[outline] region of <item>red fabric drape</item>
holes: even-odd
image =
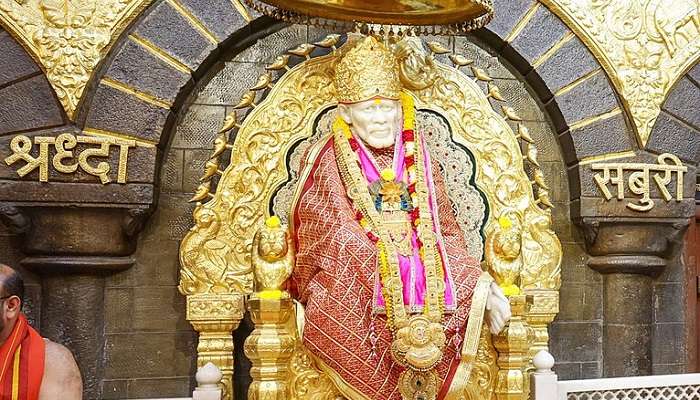
[[[401,398],[397,388],[397,380],[402,370],[390,357],[391,333],[386,327],[386,318],[382,315],[372,316],[373,292],[377,278],[376,269],[377,250],[357,221],[340,176],[331,139],[318,154],[315,160],[306,160],[314,165],[306,180],[301,182],[303,189],[294,211],[295,241],[297,252],[296,264],[291,280],[291,290],[305,306],[305,325],[303,339],[305,346],[349,384],[370,399],[392,400]],[[458,364],[462,338],[471,304],[472,293],[481,274],[478,261],[468,256],[463,235],[455,220],[440,172],[435,165],[432,172],[435,186],[442,240],[457,294],[457,310],[443,319],[448,341],[443,360],[436,369],[442,379],[447,379],[448,371]]]
[[[0,398],[4,400],[38,400],[44,370],[45,352],[45,344],[43,338],[29,325],[25,316],[21,313],[10,335],[0,348]]]

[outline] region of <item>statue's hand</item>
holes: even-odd
[[[490,285],[490,289],[486,304],[487,316],[488,325],[492,334],[497,335],[502,331],[511,317],[511,310],[509,301],[503,293],[500,287],[494,282]]]

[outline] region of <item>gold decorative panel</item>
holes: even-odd
[[[576,33],[602,65],[622,98],[623,103],[632,119],[640,144],[645,147],[662,104],[674,85],[700,57],[700,2],[693,0],[539,0],[545,5]]]
[[[152,0],[0,0],[0,22],[28,51],[44,70],[61,103],[69,118],[72,120],[86,85],[98,63],[106,54],[113,42],[124,29]]]

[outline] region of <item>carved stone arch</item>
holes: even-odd
[[[136,140],[138,145],[131,165],[138,165],[136,179],[131,182],[153,185],[158,180],[163,152],[168,147],[179,111],[187,107],[188,97],[208,79],[204,75],[213,71],[221,53],[234,54],[250,46],[258,39],[279,28],[277,23],[266,16],[247,22],[230,1],[223,0],[183,1],[184,12],[172,2],[160,2],[149,7],[115,45],[110,55],[91,79],[92,85],[76,118],[76,124],[89,134],[131,138]],[[142,199],[145,203],[154,204],[157,200],[154,192]]]
[[[601,61],[598,48],[581,40],[578,32],[574,32],[571,21],[563,21],[546,6],[550,1],[529,1],[507,2],[495,1],[495,8],[500,11],[491,23],[473,34],[487,43],[513,67],[526,81],[545,109],[557,133],[563,156],[568,167],[571,200],[575,202],[577,211],[573,218],[591,215],[584,210],[599,207],[598,200],[600,193],[594,183],[589,164],[602,159],[623,159],[627,162],[654,162],[657,155],[668,150],[695,164],[697,148],[680,149],[692,136],[672,122],[668,122],[669,108],[685,103],[680,97],[693,101],[692,89],[697,87],[691,75],[698,75],[698,66],[676,83],[676,87],[665,100],[659,120],[667,131],[662,133],[656,127],[648,139],[648,146],[641,145],[622,99]],[[685,198],[693,197],[692,191],[695,169],[691,166],[684,178]],[[639,217],[628,210],[611,209],[611,213]],[[679,216],[679,211],[669,209],[657,215]],[[681,113],[692,120],[689,108]],[[599,208],[600,215],[607,213]],[[654,132],[661,134],[656,138]]]
[[[697,110],[697,104],[700,104],[700,60],[675,84],[662,106],[660,114],[653,128],[647,148],[656,153],[673,153],[683,160],[697,165],[700,161],[700,116]]]
[[[0,129],[0,136],[4,136],[18,132],[28,132],[57,127],[65,124],[66,119],[59,102],[40,66],[32,59],[30,54],[7,32],[0,28],[0,120],[4,121]]]
[[[571,200],[578,198],[582,190],[576,172],[578,163],[606,154],[616,154],[634,152],[637,148],[633,131],[627,120],[617,92],[610,82],[602,66],[586,46],[562,20],[538,2],[513,2],[511,7],[502,7],[502,12],[497,14],[492,22],[474,35],[486,42],[499,54],[522,76],[538,99],[556,131],[564,160],[569,167],[575,167],[569,173]]]

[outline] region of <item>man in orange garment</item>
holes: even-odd
[[[24,293],[24,283],[18,272],[6,265],[0,263],[0,400],[46,400],[50,399],[75,400],[82,400],[82,384],[80,372],[71,353],[66,347],[43,338],[30,326],[21,310]]]

